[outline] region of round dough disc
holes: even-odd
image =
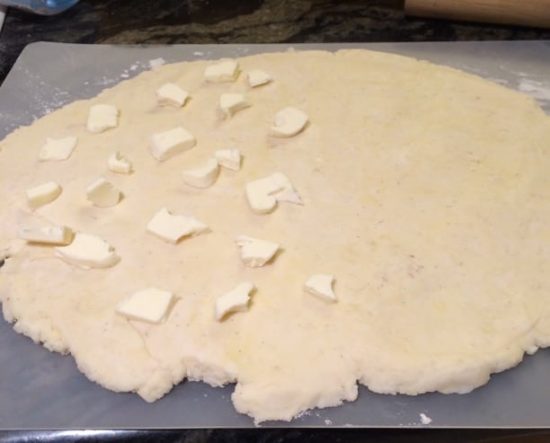
[[[54,351],[71,353],[85,376],[113,391],[135,391],[147,401],[155,401],[184,379],[202,380],[215,386],[235,381],[234,407],[257,420],[289,420],[308,408],[333,406],[356,399],[358,382],[379,393],[465,393],[489,381],[490,374],[518,365],[525,353],[550,344],[550,120],[532,99],[472,75],[401,56],[358,50],[336,52],[302,52],[256,55],[240,59],[241,76],[233,83],[205,83],[202,72],[210,62],[201,61],[166,65],[123,82],[95,98],[70,104],[9,135],[0,145],[0,246],[10,255],[0,272],[0,296],[5,317],[17,330]],[[115,247],[121,261],[112,268],[83,270],[56,258],[53,248],[28,245],[16,239],[17,226],[37,218],[99,236]],[[244,192],[245,183],[277,172],[285,173],[303,199],[303,206],[281,202],[272,214],[258,215],[249,209]],[[115,306],[129,295],[150,286],[174,292],[178,298],[165,322],[155,325],[127,319],[115,313]],[[195,217],[209,226],[211,231],[171,245],[145,231],[148,222],[160,208]],[[215,184],[206,190],[184,185],[181,172],[204,163],[218,148],[240,148],[244,159],[241,171],[222,170]],[[198,139],[196,147],[161,163],[150,156],[149,136],[182,125]],[[280,243],[283,250],[264,268],[248,268],[241,262],[235,240],[240,234]],[[219,323],[215,318],[215,300],[245,280],[257,285],[248,311],[235,313]],[[294,138],[276,138],[268,135],[275,113],[290,105],[308,114],[310,124]],[[102,174],[125,194],[121,202],[112,208],[95,208],[86,199],[85,188]],[[100,103],[116,105],[121,113],[118,127],[96,135],[85,131],[89,106]],[[38,153],[47,136],[57,138],[77,135],[78,145],[68,161],[38,162]],[[54,179],[64,188],[60,198],[30,214],[24,198],[24,190]],[[332,304],[305,292],[302,287],[311,274],[335,274],[337,302]],[[184,108],[157,107],[155,90],[169,81],[191,93]],[[221,93],[243,92],[250,106],[222,120],[217,109]],[[107,158],[116,150],[132,161],[134,172],[128,176],[107,171]],[[264,69],[275,81],[252,90],[246,85],[246,71]]]

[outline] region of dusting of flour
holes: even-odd
[[[423,413],[420,413],[419,416],[420,416],[420,420],[423,425],[427,425],[431,423],[432,422],[432,418]]]
[[[543,101],[550,101],[550,83],[538,81],[532,79],[526,78],[521,78],[519,82],[518,89],[522,92],[526,93],[531,96],[538,100]]]

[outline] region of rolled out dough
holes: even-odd
[[[467,392],[489,381],[490,374],[518,365],[525,353],[550,345],[550,119],[530,98],[467,73],[400,56],[348,49],[337,53],[305,52],[258,55],[239,59],[242,75],[233,83],[206,83],[202,75],[209,61],[169,64],[108,89],[92,100],[75,102],[11,133],[0,145],[0,248],[10,254],[0,272],[0,295],[4,316],[19,331],[53,351],[72,354],[85,376],[113,391],[135,391],[147,401],[159,399],[185,378],[204,381],[215,386],[236,382],[233,400],[237,410],[257,420],[289,420],[308,408],[333,406],[356,399],[358,382],[379,393]],[[15,238],[18,224],[33,217],[99,236],[115,247],[121,261],[111,269],[80,269],[55,258],[53,248],[25,244]],[[304,200],[304,206],[280,205],[269,215],[255,215],[246,204],[245,183],[276,172],[287,175]],[[147,287],[163,287],[179,297],[165,323],[153,326],[116,315],[115,306],[130,294]],[[148,220],[162,207],[198,218],[210,226],[210,232],[172,245],[145,232]],[[210,158],[218,148],[239,148],[245,157],[240,172],[223,170],[213,187],[197,190],[182,183],[181,172]],[[149,136],[182,125],[195,135],[198,146],[161,164],[149,154]],[[283,250],[274,262],[259,269],[244,266],[234,241],[240,234],[280,243]],[[251,281],[258,287],[249,309],[218,322],[214,316],[215,299],[242,281]],[[268,136],[274,114],[288,105],[306,112],[311,122],[301,134],[285,140]],[[102,174],[125,194],[118,206],[97,209],[86,201],[85,186]],[[100,134],[86,132],[86,118],[91,104],[114,104],[120,111],[119,127]],[[62,162],[39,162],[38,155],[45,138],[76,136],[80,142],[70,159]],[[25,204],[24,190],[54,178],[64,188],[61,197],[30,214]],[[302,291],[305,280],[314,273],[335,274],[338,303],[327,303]],[[157,107],[155,91],[166,82],[178,84],[193,97],[184,108]],[[216,108],[221,93],[244,92],[251,106],[229,119],[221,120]],[[106,160],[116,150],[133,162],[134,174],[121,175],[108,172]],[[268,72],[276,80],[260,88],[247,89],[245,73],[255,68]]]

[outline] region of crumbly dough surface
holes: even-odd
[[[204,83],[205,61],[167,65],[124,82],[90,100],[75,102],[9,134],[0,144],[0,250],[10,256],[0,271],[0,295],[4,316],[19,331],[53,351],[72,354],[84,375],[112,391],[135,391],[147,401],[155,401],[184,379],[202,380],[214,386],[236,381],[233,399],[236,408],[259,422],[272,419],[289,420],[308,408],[333,406],[356,399],[358,382],[379,393],[467,392],[489,381],[490,374],[518,365],[524,355],[550,343],[550,120],[531,98],[457,70],[395,55],[346,49],[337,53],[307,52],[256,55],[239,59],[242,73],[235,83]],[[16,239],[17,226],[34,217],[99,236],[115,247],[121,261],[113,268],[84,270],[59,260],[51,247],[30,246]],[[173,291],[179,298],[166,321],[158,326],[128,320],[115,313],[115,306],[130,294],[148,286]],[[255,215],[246,204],[245,183],[276,172],[285,173],[304,200],[304,206],[281,203],[270,215]],[[202,220],[212,231],[171,245],[146,232],[146,224],[161,207]],[[241,171],[222,170],[216,184],[205,190],[185,186],[181,173],[230,146],[244,153]],[[149,136],[181,125],[195,135],[198,146],[161,164],[149,154]],[[283,249],[273,263],[261,268],[247,268],[240,260],[235,238],[241,234],[280,243]],[[235,313],[222,322],[215,321],[215,300],[244,280],[257,286],[249,311]],[[275,112],[289,105],[307,112],[310,122],[301,134],[284,140],[268,136]],[[85,188],[102,174],[124,193],[124,199],[113,208],[95,208],[86,199]],[[86,132],[86,119],[91,104],[115,104],[120,110],[119,127],[100,134]],[[78,136],[78,145],[67,161],[41,162],[37,158],[46,137]],[[64,188],[60,198],[30,214],[24,199],[25,189],[53,179]],[[328,303],[303,291],[304,282],[315,273],[335,274],[338,303]],[[157,107],[155,91],[169,81],[189,91],[191,98],[183,108]],[[221,93],[244,92],[251,106],[226,120],[216,110]],[[133,163],[131,176],[108,171],[107,158],[117,150]],[[254,69],[265,70],[275,79],[270,84],[249,90],[245,73]]]

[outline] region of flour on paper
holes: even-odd
[[[543,101],[550,101],[550,83],[545,83],[538,81],[526,78],[522,78],[519,83],[518,89],[522,92],[532,96],[537,99]]]

